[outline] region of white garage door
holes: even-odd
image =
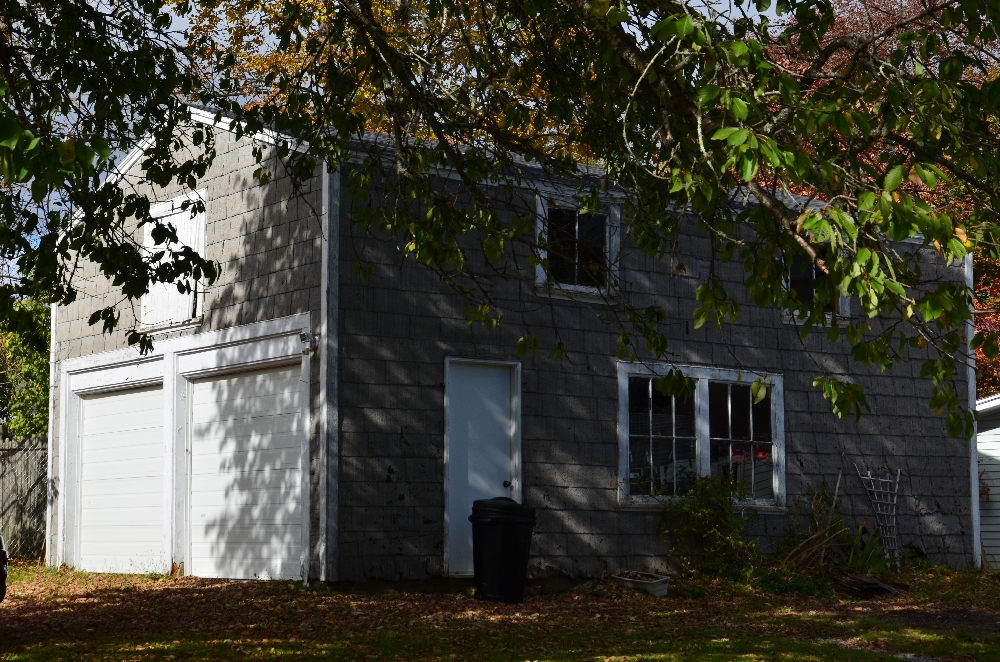
[[[303,436],[301,413],[299,366],[215,378],[191,384],[191,475],[190,512],[191,574],[204,577],[290,579],[301,578],[302,473],[299,465]]]
[[[162,572],[167,570],[164,539],[164,452],[162,388],[158,387],[82,398],[81,508],[80,517],[80,568],[96,572]]]

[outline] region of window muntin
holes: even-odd
[[[656,414],[669,412],[676,421],[676,399],[661,406],[653,403],[655,389],[646,389],[641,385],[678,369],[695,383],[695,395],[686,407],[693,415],[687,429],[694,428],[695,475],[707,476],[722,471],[730,471],[747,484],[749,504],[762,507],[785,505],[785,455],[784,450],[783,379],[780,375],[744,372],[732,369],[664,364],[636,364],[621,360],[618,364],[619,401],[619,499],[624,506],[657,505],[672,494],[683,493],[686,476],[676,468],[685,468],[683,450],[679,454],[673,440],[688,438],[684,429],[670,428],[658,425],[659,434],[653,434]],[[654,440],[669,439],[674,466],[654,456]],[[767,395],[760,403],[753,404],[751,384],[755,379],[765,379],[769,387]],[[659,480],[660,465],[667,480]]]
[[[664,395],[656,386],[656,379],[652,377],[630,377],[628,386],[629,404],[629,479],[630,493],[648,496],[683,494],[690,486],[697,474],[697,466],[694,398],[684,398]]]
[[[549,208],[547,224],[547,253],[550,279],[558,284],[598,288],[606,288],[608,277],[608,216],[603,214],[582,214],[573,210]]]
[[[773,482],[774,477],[773,446],[771,430],[771,393],[767,394],[759,403],[754,403],[750,384],[708,381],[709,402],[710,458],[712,476],[728,472],[746,486],[749,498],[758,501],[774,500]]]

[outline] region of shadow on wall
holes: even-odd
[[[294,365],[270,370],[235,374],[191,383],[192,424],[190,511],[190,573],[196,576],[250,579],[298,579],[302,577],[302,473],[300,463],[304,431],[303,426],[300,366]]]

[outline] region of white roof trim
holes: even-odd
[[[976,411],[979,413],[989,413],[1000,408],[1000,393],[977,400],[976,403]]]

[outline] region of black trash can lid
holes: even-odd
[[[513,499],[506,497],[496,497],[491,499],[475,500],[472,507],[472,514],[468,520],[472,522],[504,522],[533,524],[535,519],[535,509],[518,503]]]

